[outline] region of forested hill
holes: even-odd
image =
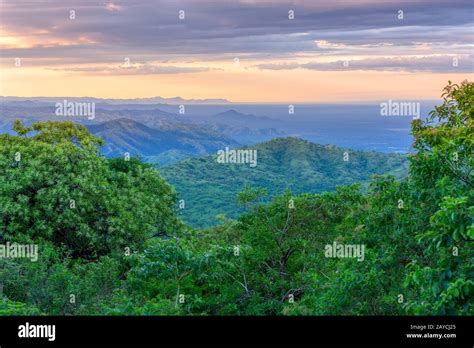
[[[174,185],[180,197],[185,203],[185,208],[180,210],[184,220],[192,225],[202,227],[217,223],[216,215],[223,214],[234,219],[241,211],[236,199],[237,195],[246,186],[266,188],[271,196],[282,193],[288,188],[296,195],[304,192],[315,193],[335,190],[336,186],[357,183],[361,183],[364,189],[372,175],[388,173],[400,178],[406,175],[408,166],[405,156],[397,154],[386,154],[374,152],[355,151],[336,147],[332,145],[320,145],[296,138],[291,137],[275,139],[246,149],[257,150],[257,164],[254,168],[248,164],[217,163],[217,155],[187,159],[159,169],[163,176]]]

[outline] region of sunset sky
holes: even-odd
[[[142,1],[1,0],[0,5],[0,95],[5,96],[85,96],[111,98],[170,97],[178,96],[189,99],[223,98],[236,102],[336,102],[369,101],[384,99],[438,99],[442,88],[449,81],[473,80],[474,16],[472,0],[389,1],[375,0],[290,1],[262,0]]]

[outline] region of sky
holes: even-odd
[[[90,0],[0,0],[0,95],[5,96],[86,96],[104,98],[182,97],[189,99],[223,98],[235,102],[324,103],[384,100],[389,99],[429,100],[438,99],[449,79],[455,82],[474,78],[474,6],[471,0],[333,0],[329,1],[281,0],[130,0],[126,1]]]

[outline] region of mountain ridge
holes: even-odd
[[[78,101],[85,102],[83,101],[96,102],[107,102],[111,104],[121,104],[125,103],[144,104],[154,104],[158,103],[169,104],[178,104],[182,103],[195,104],[224,104],[231,103],[231,101],[222,98],[196,99],[188,99],[177,96],[168,98],[159,96],[139,98],[101,98],[84,96],[86,97],[74,97],[68,96],[49,97],[37,96],[28,97],[6,96],[0,96],[0,102],[16,101],[27,102],[32,102],[36,101],[43,102],[57,102],[66,99],[70,101]]]
[[[206,128],[195,125],[167,123],[158,128],[153,128],[134,120],[126,118],[119,118],[102,123],[86,126],[92,134],[104,139],[106,145],[101,149],[101,153],[108,157],[122,157],[127,151],[130,155],[142,157],[146,160],[163,164],[170,161],[162,154],[171,151],[175,157],[180,159],[184,156],[190,156],[203,155],[215,151],[226,146],[234,147],[240,145],[239,143],[218,133],[210,131]]]
[[[206,227],[217,223],[215,216],[222,213],[231,218],[236,217],[243,210],[237,205],[236,196],[248,185],[254,187],[263,187],[268,190],[270,197],[280,194],[289,189],[295,194],[306,193],[318,193],[335,190],[337,186],[361,183],[365,190],[371,175],[389,173],[399,178],[406,176],[408,165],[405,156],[397,154],[388,154],[370,151],[360,151],[342,148],[332,145],[317,144],[295,137],[273,139],[253,146],[247,146],[240,148],[257,150],[257,166],[253,168],[247,164],[225,163],[218,163],[217,154],[196,158],[190,158],[159,168],[161,173],[175,188],[179,195],[186,202],[186,209],[182,210],[184,220],[195,226]],[[344,160],[346,153],[348,160]]]

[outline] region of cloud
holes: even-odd
[[[122,10],[123,9],[122,6],[115,4],[111,2],[105,5],[106,10],[112,12],[117,12]]]
[[[263,64],[257,65],[257,68],[264,70],[288,70],[301,69],[323,71],[385,71],[408,72],[432,72],[443,73],[466,72],[471,73],[474,69],[474,61],[473,56],[461,56],[450,55],[448,56],[408,57],[382,57],[370,59],[346,60],[342,60],[331,62],[290,63],[272,64]]]
[[[127,66],[125,65],[120,66],[106,67],[95,66],[87,67],[76,67],[54,68],[49,68],[49,70],[70,72],[87,73],[98,75],[154,75],[173,74],[194,73],[205,72],[211,69],[204,67],[193,67],[171,66],[159,65],[141,64]]]
[[[41,0],[41,6],[32,6],[30,2],[3,0],[2,5],[2,29],[9,34],[1,39],[9,45],[1,46],[3,60],[18,57],[27,58],[34,66],[46,61],[73,64],[122,62],[125,57],[132,57],[136,61],[168,60],[175,61],[191,57],[198,61],[208,61],[238,57],[249,60],[254,59],[270,63],[276,59],[295,56],[362,55],[371,56],[456,54],[460,55],[472,52],[472,5],[470,0],[412,0],[408,1],[360,0],[345,0],[328,2],[293,0],[227,0],[187,0],[181,1],[155,0],[143,0],[135,2],[90,2]],[[76,11],[76,20],[69,19],[69,10]],[[293,10],[296,16],[292,21],[288,18],[288,10]],[[404,20],[399,20],[397,16],[400,9],[404,11]],[[185,11],[185,19],[180,21],[178,14],[181,10]]]

